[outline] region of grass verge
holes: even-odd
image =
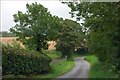
[[[55,50],[51,51],[46,51],[48,50],[44,51],[46,50],[42,51],[52,59],[52,60],[60,58],[61,56],[60,52],[54,51]]]
[[[64,60],[55,64],[50,65],[52,66],[52,71],[50,73],[42,75],[35,76],[35,78],[55,78],[68,72],[72,69],[75,65],[74,61],[70,61]]]
[[[90,56],[86,56],[85,59],[86,60],[89,62],[90,62],[91,66],[89,73],[89,78],[117,78],[117,77],[114,72],[113,72],[109,70],[111,69],[107,68],[100,63],[97,57],[93,55],[88,55]]]

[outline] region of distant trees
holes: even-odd
[[[108,65],[109,63],[109,67],[114,67],[113,71],[114,70],[120,75],[120,43],[120,11],[120,2],[112,3],[82,3],[84,2],[79,3],[75,3],[69,2],[68,5],[72,10],[71,11],[72,17],[77,16],[76,19],[79,20],[82,18],[84,21],[83,26],[90,29],[89,30],[87,37],[87,44],[89,48],[90,53],[92,53],[98,56],[101,62]]]
[[[14,37],[14,34],[10,33],[6,31],[1,31],[0,34],[1,37]]]
[[[63,25],[61,30],[58,35],[57,39],[56,50],[60,51],[61,52],[63,57],[68,56],[69,59],[72,55],[73,52],[74,54],[75,48],[80,47],[80,46],[83,41],[84,37],[84,33],[82,32],[82,28],[79,23],[78,23],[75,21],[70,20],[67,19],[63,20]]]
[[[41,49],[46,49],[48,48],[47,41],[51,40],[56,39],[56,35],[58,30],[61,25],[60,26],[60,21],[59,21],[60,19],[58,17],[54,16],[51,15],[50,12],[48,12],[47,8],[43,7],[41,4],[33,3],[31,4],[26,4],[27,11],[25,12],[27,13],[24,13],[20,11],[18,11],[18,13],[13,15],[14,17],[14,21],[16,24],[15,26],[10,29],[10,30],[14,35],[15,33],[15,36],[19,37],[18,40],[19,40],[30,49],[32,49],[40,52],[43,50]]]

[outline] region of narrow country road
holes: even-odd
[[[62,76],[58,77],[59,78],[88,78],[89,68],[90,70],[90,65],[86,60],[85,62],[84,57],[79,57],[74,59],[75,61],[75,67],[69,72]]]

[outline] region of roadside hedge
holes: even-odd
[[[2,70],[3,70],[2,72],[3,76],[6,75],[26,75],[35,74],[39,74],[49,72],[51,68],[49,64],[50,64],[51,60],[51,58],[44,54],[38,53],[40,52],[33,51],[29,51],[24,49],[18,48],[14,46],[8,45],[3,45],[2,43]]]

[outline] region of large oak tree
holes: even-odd
[[[13,15],[14,17],[14,22],[17,24],[9,30],[13,33],[14,33],[23,44],[26,45],[27,48],[31,49],[42,52],[42,49],[44,49],[48,48],[47,43],[47,41],[56,39],[56,36],[57,32],[61,25],[60,26],[60,21],[59,21],[60,19],[56,16],[52,16],[48,10],[48,9],[41,5],[42,4],[33,3],[31,4],[26,4],[27,11],[25,12],[27,13],[24,13],[20,11],[18,11],[18,13]]]

